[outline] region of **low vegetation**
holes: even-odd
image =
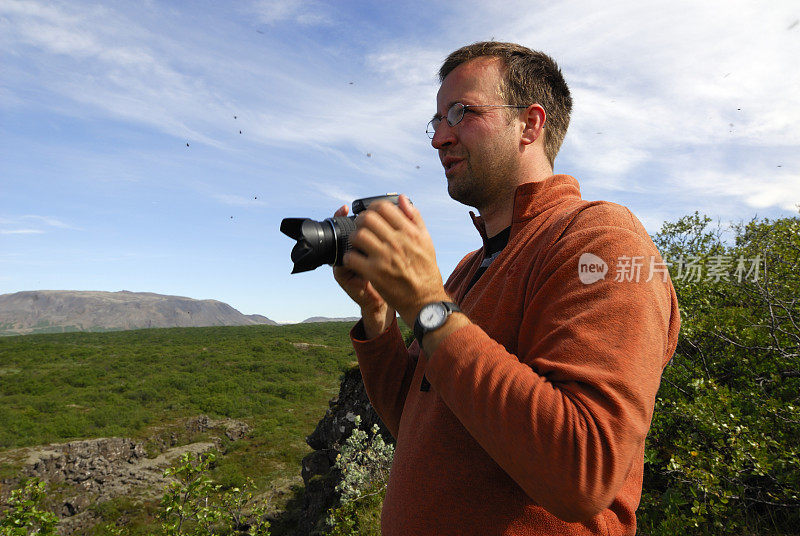
[[[46,490],[46,484],[35,480],[31,480],[24,483],[20,488],[13,490],[8,500],[8,507],[0,519],[0,536],[26,536],[30,534],[35,534],[43,536],[55,536],[58,519],[56,515],[43,507]]]
[[[0,338],[0,449],[103,436],[136,436],[156,424],[200,414],[249,420],[263,432],[282,435],[312,426],[320,419],[319,410],[338,389],[337,378],[354,358],[347,334],[350,324],[312,324],[306,325],[160,329],[103,333],[77,333],[8,337]]]
[[[0,337],[0,480],[17,476],[22,460],[2,455],[10,449],[95,437],[130,437],[144,442],[153,457],[165,441],[181,443],[204,440],[201,435],[188,433],[182,423],[190,417],[205,414],[213,418],[233,418],[248,423],[251,430],[245,439],[224,442],[224,452],[209,470],[211,478],[225,489],[246,487],[249,477],[257,489],[288,488],[272,503],[273,508],[296,508],[302,483],[299,478],[302,457],[310,452],[304,438],[313,431],[338,389],[342,373],[356,360],[347,335],[352,323],[299,324],[295,325],[159,329],[104,333],[75,333]],[[117,499],[107,504],[91,506],[103,521],[127,520],[129,534],[147,534],[157,527],[157,501]],[[291,511],[284,525],[277,523],[271,532],[279,535],[291,525]]]
[[[394,445],[385,443],[375,424],[369,432],[360,429],[361,421],[360,416],[356,416],[356,427],[341,447],[334,467],[342,473],[342,480],[336,489],[340,494],[340,507],[331,509],[326,521],[330,536],[363,536],[380,534],[380,509],[386,490],[389,473],[394,455]]]

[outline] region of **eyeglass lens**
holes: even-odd
[[[463,119],[465,107],[462,103],[454,103],[447,112],[447,121],[450,127],[457,125]],[[426,132],[431,139],[434,135],[441,121],[441,118],[433,118],[428,124]]]
[[[460,122],[463,118],[465,109],[464,105],[460,103],[456,103],[448,110],[447,117],[447,121],[450,126],[454,126]]]

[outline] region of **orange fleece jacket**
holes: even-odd
[[[663,369],[675,350],[680,323],[677,299],[670,279],[659,272],[663,261],[645,229],[627,208],[611,203],[582,201],[577,180],[558,174],[542,182],[525,184],[516,191],[510,242],[468,293],[465,289],[482,260],[482,249],[465,256],[444,286],[473,323],[450,334],[432,355],[421,354],[416,341],[406,350],[397,323],[375,339],[365,341],[361,322],[355,326],[351,334],[370,401],[398,442],[382,514],[382,535],[635,535],[635,512],[641,496],[644,446]],[[579,258],[588,252],[607,262],[608,272],[603,280],[584,284],[579,276]],[[617,268],[642,264],[637,283],[635,272],[617,272]],[[428,392],[419,390],[424,374],[432,386]],[[485,241],[481,219],[473,217]]]

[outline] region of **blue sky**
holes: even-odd
[[[603,199],[627,205],[653,234],[662,224],[698,210],[724,222],[797,215],[800,195],[800,7],[796,2],[514,2],[365,2],[288,0],[224,2],[109,2],[0,0],[0,294],[39,289],[146,291],[224,301],[246,314],[259,313],[278,321],[295,322],[314,315],[355,316],[358,311],[333,282],[329,269],[289,276],[291,241],[278,231],[282,217],[302,216],[323,219],[352,199],[393,191],[407,193],[424,215],[445,279],[463,254],[481,245],[464,207],[448,199],[443,172],[423,130],[435,107],[437,67],[450,51],[470,42],[492,39],[517,42],[547,52],[558,61],[574,95],[573,118],[555,170],[578,177],[585,199]]]

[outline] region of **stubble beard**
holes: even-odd
[[[488,193],[487,188],[489,182],[483,178],[477,178],[471,161],[469,155],[466,155],[463,164],[464,168],[462,172],[448,179],[448,193],[453,200],[468,206],[473,207],[479,210],[485,205],[485,198]]]
[[[499,147],[491,147],[486,150],[486,154],[481,155],[484,166],[474,166],[471,154],[467,151],[463,158],[464,169],[448,180],[448,193],[452,199],[462,204],[476,208],[480,214],[498,202],[505,202],[509,195],[513,196],[513,188],[510,183],[515,177],[519,166],[517,160],[509,153],[504,151]]]

